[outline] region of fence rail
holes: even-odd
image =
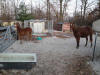
[[[17,37],[16,32],[15,30],[14,30],[12,26],[7,26],[9,27],[3,27],[5,28],[1,27],[0,28],[1,31],[5,29],[7,31],[2,32],[0,35],[1,36],[0,41],[0,52],[2,52],[8,48],[10,46],[16,41],[16,35]]]

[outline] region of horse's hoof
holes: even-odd
[[[19,43],[22,44],[22,41]]]
[[[75,47],[78,49],[79,49],[79,47]]]
[[[87,45],[84,46],[87,47]]]
[[[92,45],[91,46],[92,48]]]
[[[92,46],[89,47],[92,48]]]

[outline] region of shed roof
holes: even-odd
[[[59,22],[56,24],[65,24],[63,22]]]

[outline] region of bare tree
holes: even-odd
[[[60,4],[60,21],[63,22],[63,17],[66,11],[67,5],[70,0],[59,0]]]
[[[56,17],[56,22],[60,21],[59,20],[59,13],[57,9],[56,9],[52,3],[50,3],[50,7],[51,7],[53,13],[51,13],[55,15],[52,15]]]
[[[35,0],[30,0],[30,1],[29,5],[30,3],[29,7],[26,8],[31,9],[27,11],[30,11],[26,13],[29,13],[36,17],[37,16],[39,18],[45,18],[45,17],[49,20],[54,17],[58,20],[56,21],[62,21],[63,22],[65,15],[66,13],[67,15],[66,8],[67,10],[67,5],[69,0],[55,0],[55,2],[57,3],[53,4],[54,1],[50,0],[47,0],[43,1],[46,6],[46,8],[43,4],[43,6],[39,4],[40,5],[38,5],[33,8],[33,1]],[[19,5],[21,2],[22,1],[26,2],[24,1],[26,0],[0,0],[0,15],[8,15],[12,17],[14,18],[12,19],[16,19],[17,17],[18,11],[19,13],[18,7],[19,9]]]
[[[30,0],[30,9],[32,15],[33,13],[33,0]]]
[[[62,10],[63,0],[59,0],[60,4],[60,20],[62,23],[63,19],[63,14]]]
[[[76,0],[76,4],[75,11],[75,16],[77,12],[77,4],[78,0]]]
[[[50,20],[50,0],[47,0],[47,20]]]
[[[86,18],[89,10],[90,11],[89,9],[91,9],[91,6],[95,4],[96,1],[86,0],[80,0],[81,2],[81,25],[82,23],[86,24]]]
[[[87,10],[90,9],[91,6],[95,4],[96,1],[85,0],[81,0],[81,4],[82,2],[81,7],[81,11],[83,18],[83,20],[86,16]]]

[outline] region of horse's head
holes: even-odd
[[[16,26],[20,26],[19,22],[16,22],[15,24]]]
[[[71,29],[74,33],[77,32],[78,26],[72,23],[71,22],[70,28],[71,26]]]
[[[20,27],[20,26],[19,22],[16,22],[15,24],[17,31]]]
[[[76,24],[70,23],[70,27],[72,31],[76,28],[75,25]]]

